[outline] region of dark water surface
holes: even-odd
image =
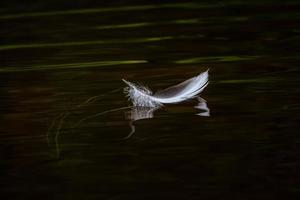
[[[66,1],[48,1],[22,3],[15,0],[8,3],[1,3],[0,16],[0,84],[0,113],[1,117],[0,138],[0,194],[6,199],[202,199],[294,199],[299,192],[296,173],[296,160],[299,155],[296,150],[299,132],[300,88],[299,74],[300,18],[300,1],[254,1],[250,3],[235,1],[224,3],[217,1],[166,1],[162,3],[146,1],[75,1],[71,3]],[[154,90],[168,87],[210,68],[210,83],[201,96],[205,99],[210,110],[210,116],[198,116],[197,99],[155,110],[153,118],[145,118],[133,122],[127,117],[130,113],[130,104],[124,96],[122,78],[146,84]],[[127,137],[132,130],[136,130],[131,136]]]

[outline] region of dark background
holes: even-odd
[[[299,1],[119,1],[12,1],[0,1],[0,146],[0,199],[202,199],[296,199],[299,194],[299,178],[296,165],[299,154],[296,148],[299,142],[299,66],[300,24]],[[131,108],[122,108],[130,105],[122,91],[122,78],[147,85],[155,91],[183,81],[210,68],[210,83],[201,96],[206,100],[211,112],[209,117],[198,116],[199,110],[195,109],[196,100],[165,106],[154,112],[153,118],[134,121],[136,132],[128,139],[124,139],[130,131],[130,120],[126,117]]]

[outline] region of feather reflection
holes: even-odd
[[[129,125],[131,129],[131,132],[123,139],[127,139],[131,137],[135,132],[135,127],[134,122],[138,120],[145,119],[153,118],[154,116],[154,111],[158,110],[161,106],[156,106],[158,107],[132,107],[130,111],[128,112],[127,113],[127,119],[130,119]]]
[[[202,112],[196,114],[196,115],[201,116],[209,117],[210,115],[210,109],[208,108],[206,100],[200,97],[196,98],[198,99],[198,103],[194,108],[198,109]]]
[[[154,112],[160,108],[161,108],[161,106],[151,107],[136,107],[135,106],[131,107],[131,110],[126,113],[126,118],[130,120],[129,125],[131,129],[131,132],[123,139],[129,139],[135,132],[135,127],[134,122],[140,120],[145,119],[149,119],[154,117]],[[198,104],[195,106],[193,107],[195,108],[200,111],[200,112],[195,115],[201,116],[208,117],[210,116],[210,109],[208,108],[206,100],[200,97],[198,97],[197,100],[198,100]]]

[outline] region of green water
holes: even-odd
[[[300,3],[296,1],[254,1],[250,3],[238,1],[221,2],[217,1],[166,1],[162,3],[146,1],[60,1],[22,2],[15,0],[1,4],[0,15],[0,33],[0,121],[0,199],[130,199],[295,199],[300,192],[296,171],[298,137],[300,116],[299,46],[300,42],[299,11]],[[155,91],[178,83],[210,68],[210,84],[200,96],[205,99],[211,116],[199,116],[202,112],[194,107],[199,103],[195,100],[173,105],[168,105],[154,111],[151,116],[144,116],[140,110],[132,110],[123,92],[123,78],[145,84]],[[130,119],[132,113],[141,114],[141,119],[134,121]]]

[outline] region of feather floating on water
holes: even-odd
[[[132,102],[134,106],[141,107],[154,107],[161,106],[164,104],[173,103],[177,103],[196,97],[199,93],[203,91],[208,84],[208,70],[196,76],[191,78],[179,84],[160,91],[153,94],[151,90],[144,86],[135,84],[123,79],[122,79],[128,86],[124,90],[127,95]]]

